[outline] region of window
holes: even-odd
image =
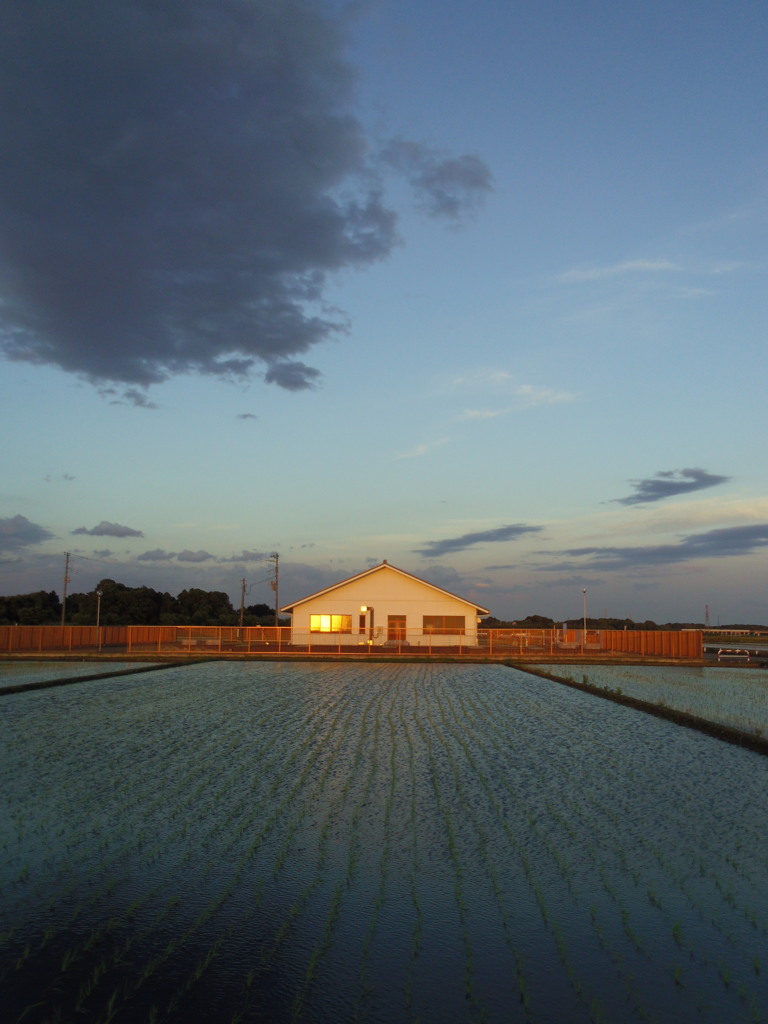
[[[465,635],[465,616],[435,615],[425,615],[423,618],[423,633],[434,635]]]
[[[310,614],[310,633],[352,633],[352,616],[339,614]]]

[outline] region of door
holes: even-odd
[[[388,626],[387,637],[388,641],[403,642],[406,638],[406,615],[388,615]]]

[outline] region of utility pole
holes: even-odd
[[[65,625],[66,602],[67,596],[67,588],[70,581],[69,571],[70,553],[66,551],[65,556],[65,567],[63,587],[62,607],[61,616],[61,626]]]
[[[244,577],[241,581],[241,593],[240,612],[239,625],[242,630],[244,622],[244,606],[246,591],[246,580]]]
[[[276,628],[279,624],[278,614],[279,604],[279,597],[278,599],[279,589],[278,585],[279,577],[279,569],[278,565],[279,561],[279,553],[273,553],[269,558],[274,561],[274,579],[270,584],[275,596],[275,604],[274,623]]]

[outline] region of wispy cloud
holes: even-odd
[[[450,437],[444,437],[431,442],[423,442],[404,452],[400,453],[395,456],[396,459],[410,459],[422,457],[434,450],[445,445],[450,441]]]
[[[574,282],[587,282],[633,274],[678,272],[684,269],[681,265],[667,259],[639,259],[624,261],[608,265],[571,269],[558,275],[559,280],[567,283]]]
[[[500,409],[466,409],[456,418],[460,421],[469,421],[474,420],[479,421],[497,418],[497,417],[507,415],[515,411],[514,406]]]
[[[539,567],[546,571],[558,571],[591,568],[608,571],[655,566],[665,566],[693,560],[732,557],[749,554],[758,549],[768,547],[768,522],[734,527],[716,529],[702,533],[689,535],[676,544],[653,545],[632,547],[606,546],[595,546],[565,549],[558,553],[574,558],[589,560],[585,562],[561,562],[554,565]]]
[[[447,382],[447,390],[452,392],[485,391],[489,389],[500,390],[508,390],[515,380],[515,375],[509,371],[489,368],[479,368],[467,373],[455,375]]]
[[[478,405],[465,408],[457,417],[458,421],[480,421],[509,415],[522,410],[571,402],[577,398],[574,394],[551,386],[531,383],[520,383],[516,375],[506,369],[478,368],[470,373],[454,376],[447,385],[447,391],[466,395],[480,395],[486,400],[492,396],[499,402],[495,405]]]
[[[681,470],[661,471],[651,478],[629,481],[635,493],[625,497],[612,500],[620,504],[631,505],[656,502],[680,494],[684,494],[713,487],[728,482],[730,477],[712,474],[700,468],[686,468]]]
[[[479,544],[496,543],[514,540],[526,534],[540,532],[543,527],[521,524],[516,524],[483,531],[467,533],[457,537],[425,542],[425,546],[414,551],[428,558],[439,557],[447,553],[458,552]]]
[[[512,389],[512,393],[518,400],[515,404],[495,409],[485,408],[465,409],[458,417],[458,421],[479,420],[484,420],[512,414],[521,410],[570,402],[575,400],[575,396],[571,393],[533,385],[521,385]]]

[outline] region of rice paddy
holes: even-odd
[[[0,688],[16,685],[66,679],[117,671],[136,669],[136,662],[111,662],[63,660],[59,661],[43,660],[0,661]]]
[[[536,665],[539,669],[611,692],[618,693],[759,736],[768,735],[768,670],[718,667],[586,665],[576,670],[574,666],[552,665]]]
[[[0,987],[6,1019],[16,1021],[182,1022],[194,1019],[285,1022],[578,1022],[764,1021],[768,997],[768,760],[688,730],[504,666],[215,663],[6,696],[0,700],[2,901],[0,905]]]

